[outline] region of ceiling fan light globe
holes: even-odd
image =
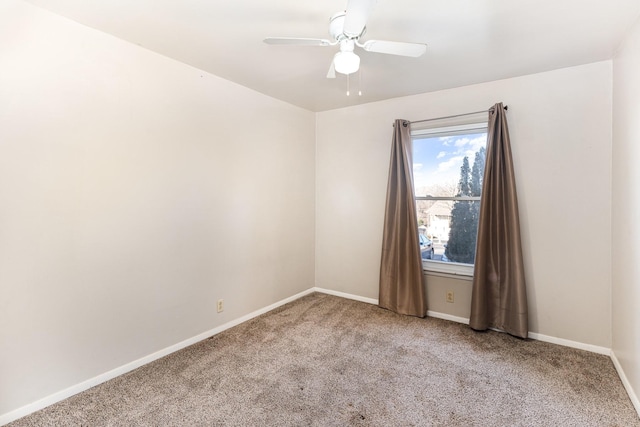
[[[342,52],[342,51],[335,54],[334,61],[335,71],[339,73],[348,75],[354,73],[359,70],[360,60],[359,56],[352,52]]]

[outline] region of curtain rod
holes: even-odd
[[[487,110],[482,110],[474,112],[460,114],[440,117],[428,119],[413,121],[405,121],[404,123],[410,124],[417,123],[432,121],[446,119],[459,117],[487,112],[493,111],[494,107],[492,107]],[[508,110],[508,105],[504,105],[504,110]],[[406,124],[403,126],[406,127]]]

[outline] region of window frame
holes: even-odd
[[[488,121],[487,112],[480,113],[472,114],[423,122],[417,126],[412,125],[411,131],[412,151],[413,151],[414,140],[448,136],[458,136],[467,134],[488,133]],[[427,259],[422,259],[422,267],[424,273],[433,273],[457,276],[473,277],[475,264],[467,264],[452,262],[446,262]],[[454,197],[415,196],[415,191],[414,196],[415,201],[422,200],[437,201],[441,200],[452,201],[480,201],[481,197],[468,196]]]

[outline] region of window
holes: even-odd
[[[426,256],[422,243],[426,239],[421,239],[423,270],[472,276],[473,272],[481,192],[485,161],[487,130],[487,112],[479,114],[449,119],[441,119],[412,125],[413,155],[413,168],[417,218],[419,231],[431,244]]]

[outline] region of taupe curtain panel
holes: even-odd
[[[485,171],[481,196],[474,275],[473,277],[470,325],[473,329],[482,330],[492,327],[497,328],[515,336],[526,338],[528,331],[528,311],[520,232],[518,205],[506,113],[501,102],[489,110],[489,117]]]
[[[395,120],[387,192],[382,249],[379,292],[379,306],[401,314],[425,317],[427,309],[419,243],[413,179],[412,144],[410,130],[410,122],[403,120]]]

